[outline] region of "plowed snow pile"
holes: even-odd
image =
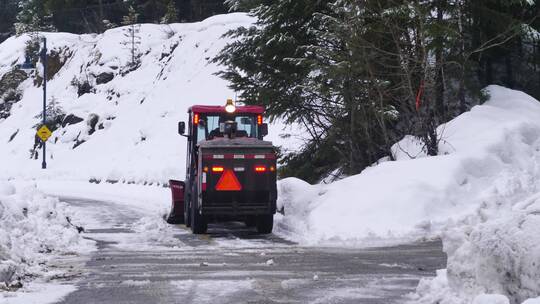
[[[70,214],[65,205],[61,203],[55,198],[45,196],[36,190],[35,185],[25,186],[17,190],[10,182],[0,182],[0,295],[2,290],[26,281],[29,277],[40,276],[50,277],[59,274],[48,269],[49,262],[54,260],[58,254],[71,255],[91,250],[92,246],[89,242],[84,240],[73,225],[69,223],[68,218]]]
[[[310,185],[294,179],[283,180],[280,184],[280,204],[284,206],[285,216],[278,219],[277,231],[287,237],[305,243],[370,244],[375,241],[391,241],[431,236],[442,236],[445,251],[448,255],[448,269],[440,272],[435,280],[422,282],[412,300],[416,303],[491,303],[518,303],[540,295],[540,103],[524,93],[490,85],[487,89],[490,100],[438,128],[441,139],[440,156],[428,157],[420,155],[414,160],[407,156],[420,150],[412,137],[407,137],[394,147],[398,161],[382,163],[367,169],[360,174],[328,185]],[[404,147],[411,153],[403,152]]]

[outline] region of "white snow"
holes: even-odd
[[[496,294],[483,294],[476,296],[473,301],[472,304],[509,304],[509,299],[504,296]]]
[[[252,291],[255,281],[250,279],[240,280],[221,280],[216,279],[212,280],[191,280],[171,281],[170,284],[178,295],[179,299],[189,298],[191,303],[222,303],[223,299],[224,299],[238,293],[244,293]]]
[[[119,284],[127,286],[133,286],[135,287],[147,285],[151,283],[151,281],[149,280],[125,280],[127,281],[123,281]]]
[[[77,289],[75,286],[71,285],[55,284],[49,283],[45,284],[41,283],[31,283],[22,290],[10,293],[0,293],[0,304],[43,304],[56,303],[61,300],[67,295]]]
[[[0,181],[0,290],[7,288],[13,283],[22,282],[25,288],[29,278],[36,276],[53,276],[58,273],[48,269],[50,263],[59,255],[77,255],[93,250],[92,242],[84,240],[75,227],[67,220],[73,216],[68,207],[56,198],[46,196],[37,190],[35,184],[13,184]]]
[[[523,304],[540,304],[540,297],[536,298],[532,298],[527,300],[522,303]]]

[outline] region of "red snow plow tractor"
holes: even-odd
[[[262,121],[264,108],[259,106],[235,106],[230,98],[225,106],[209,106],[195,105],[188,110],[189,120],[186,133],[186,123],[180,122],[178,126],[179,134],[187,137],[186,174],[185,182],[170,180],[173,201],[171,210],[167,220],[168,223],[184,223],[196,234],[206,233],[209,222],[242,221],[249,227],[255,226],[258,232],[262,234],[272,233],[273,225],[273,217],[276,212],[277,189],[276,154],[274,146],[262,138],[268,134],[268,125]]]

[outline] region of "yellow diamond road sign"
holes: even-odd
[[[38,129],[37,134],[38,137],[44,142],[45,142],[49,139],[52,134],[52,133],[45,124],[42,127]]]

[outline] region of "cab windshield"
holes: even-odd
[[[223,137],[224,135],[220,131],[220,123],[224,123],[228,118],[223,117],[218,115],[201,115],[197,127],[197,142],[204,140],[209,140],[218,137]],[[234,120],[237,124],[236,137],[245,137],[256,138],[258,137],[257,130],[257,117],[254,115],[239,115],[235,116]]]

